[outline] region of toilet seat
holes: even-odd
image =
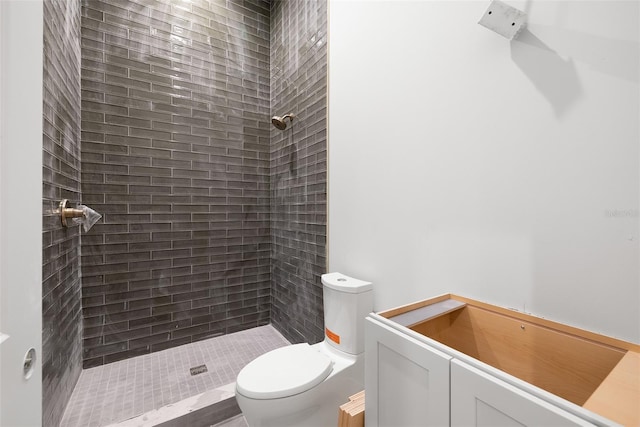
[[[330,358],[313,348],[307,343],[303,343],[280,348],[269,352],[257,358],[244,367],[237,377],[236,386],[238,392],[247,397],[255,399],[273,399],[286,397],[301,393],[314,387],[323,381],[330,373],[332,369],[332,362]]]

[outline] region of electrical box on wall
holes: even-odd
[[[484,14],[478,23],[479,24],[505,37],[510,40],[516,37],[517,35],[525,25],[526,21],[526,14],[519,10],[498,0],[493,0]]]

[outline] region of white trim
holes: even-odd
[[[42,424],[42,170],[43,0],[29,1],[0,0],[0,241],[0,325],[2,332],[12,337],[0,345],[0,426],[36,426]],[[36,350],[36,359],[31,376],[26,380],[23,371],[23,359],[31,347]]]

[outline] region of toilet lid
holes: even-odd
[[[257,399],[272,399],[290,396],[309,390],[320,383],[328,376],[332,369],[332,362],[330,358],[311,347],[308,343],[303,343],[284,347],[271,351],[257,358],[244,367],[237,377],[236,386],[238,392],[247,397]]]

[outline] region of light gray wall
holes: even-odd
[[[529,8],[529,30],[512,42],[476,24],[490,2],[401,1],[391,2],[330,1],[329,89],[329,269],[375,282],[375,308],[379,310],[448,292],[452,292],[640,343],[639,228],[639,2],[508,2],[522,9]]]

